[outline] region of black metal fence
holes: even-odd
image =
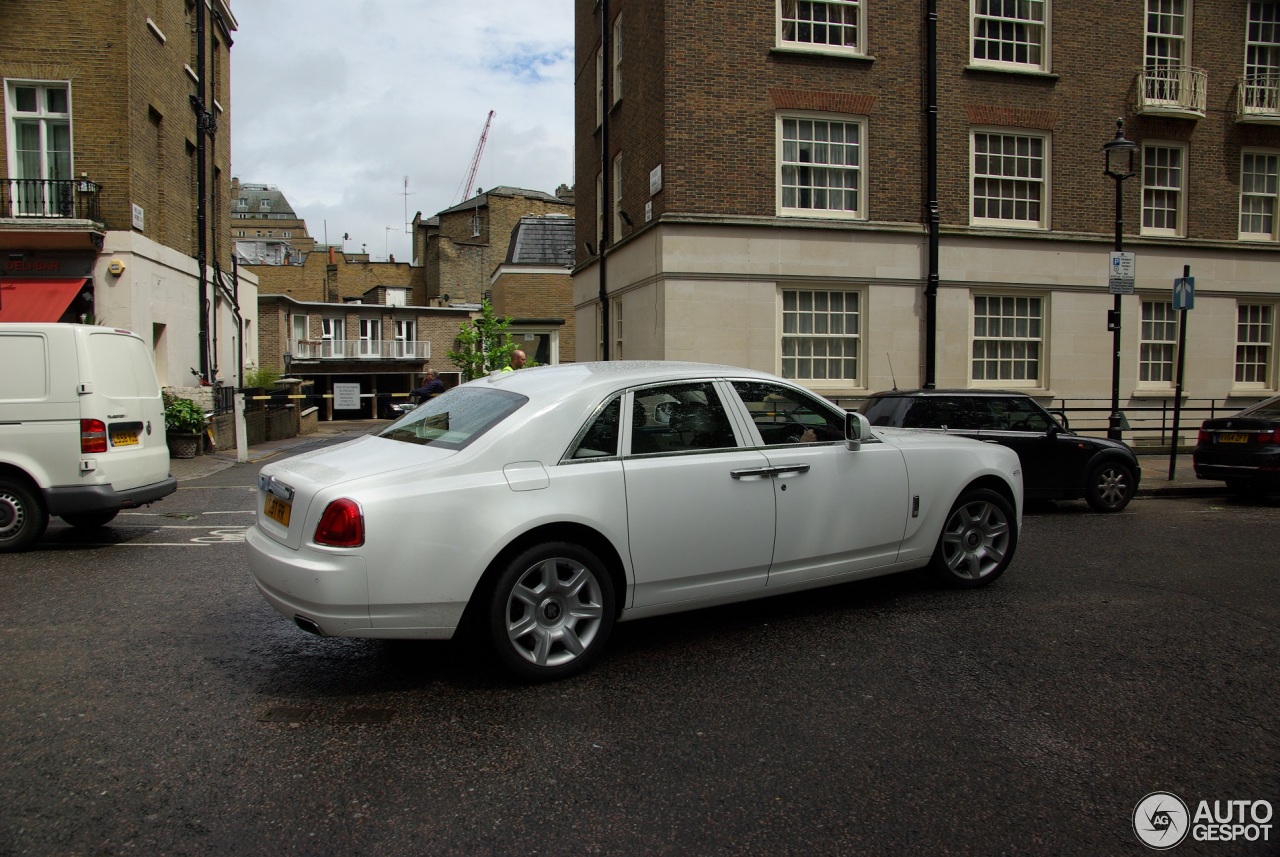
[[[74,219],[101,222],[100,207],[100,185],[86,179],[65,179],[45,180],[6,178],[0,181],[0,218]]]

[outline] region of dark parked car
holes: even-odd
[[[1193,457],[1196,474],[1199,479],[1225,481],[1230,489],[1244,493],[1280,490],[1280,396],[1275,396],[1249,407],[1232,416],[1207,420],[1202,423]]]
[[[1065,417],[1055,417],[1027,394],[1005,391],[961,390],[894,390],[872,394],[860,409],[874,426],[940,430],[1002,445],[1017,451],[1023,468],[1025,496],[1029,499],[1084,499],[1098,512],[1118,512],[1126,506],[1137,491],[1141,468],[1132,450],[1121,442],[1075,434],[1067,428]]]

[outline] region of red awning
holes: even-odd
[[[73,279],[13,279],[0,277],[0,322],[57,322],[87,281],[83,278]]]

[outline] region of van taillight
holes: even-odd
[[[84,419],[80,420],[81,428],[81,454],[96,453],[105,453],[108,447],[106,427],[104,422],[94,419]]]
[[[324,512],[315,532],[314,541],[318,544],[339,547],[360,547],[364,541],[363,515],[359,505],[351,499],[343,498],[330,502]]]

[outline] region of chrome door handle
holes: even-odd
[[[773,470],[774,475],[783,475],[793,473],[806,473],[811,469],[809,464],[802,463],[802,464],[787,465],[774,467]]]
[[[771,476],[775,472],[775,468],[769,467],[763,467],[759,468],[749,468],[730,471],[731,478],[736,479]]]

